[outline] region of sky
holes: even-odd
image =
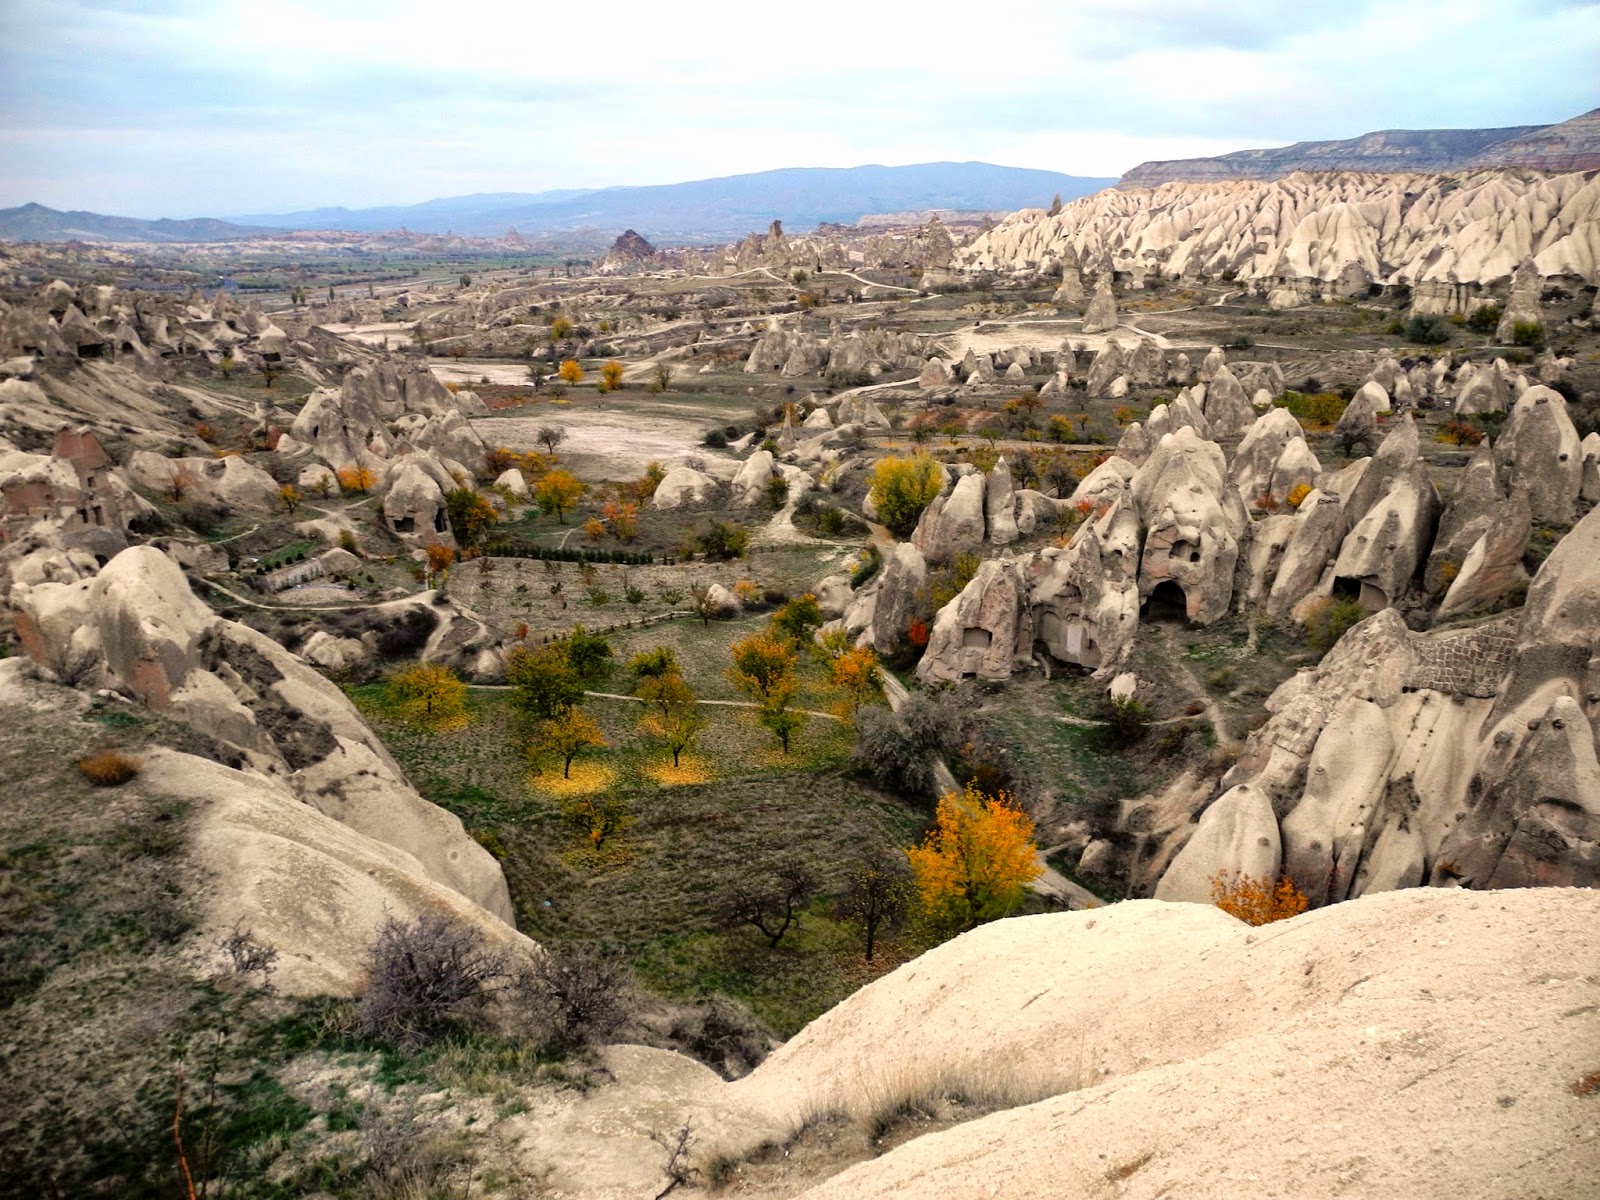
[[[336,205],[367,208],[471,193],[666,183],[779,168],[972,160],[1111,178],[1143,161],[1355,135],[1375,129],[1504,126],[1558,122],[1600,105],[1600,5],[1587,0],[1011,0],[999,4],[814,0],[788,5],[717,1],[586,4],[473,0],[0,0],[0,207],[26,203],[142,217],[224,216]]]

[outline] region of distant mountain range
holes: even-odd
[[[247,240],[269,235],[280,231],[247,226],[210,218],[149,220],[105,215],[82,211],[61,212],[33,202],[22,206],[0,210],[0,240],[42,242],[75,241],[135,241],[169,243]]]
[[[1556,125],[1460,130],[1385,130],[1337,141],[1302,142],[1281,148],[1246,150],[1211,158],[1144,162],[1122,176],[1118,187],[1153,187],[1166,182],[1202,182],[1233,179],[1273,180],[1298,171],[1439,172],[1478,168],[1515,166],[1557,171],[1600,169],[1600,108]]]
[[[1047,205],[1058,192],[1064,200],[1094,193],[1115,181],[971,162],[843,168],[792,168],[676,184],[527,194],[497,193],[441,199],[418,205],[357,210],[325,209],[234,217],[240,223],[298,228],[322,228],[372,232],[396,229],[475,236],[498,236],[514,226],[522,235],[594,229],[614,233],[630,227],[656,243],[726,241],[781,219],[791,230],[803,231],[823,222],[851,223],[866,214],[931,209],[1009,212],[1021,207]]]

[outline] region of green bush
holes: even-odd
[[[1466,320],[1467,327],[1474,332],[1491,337],[1495,333],[1502,315],[1502,311],[1498,305],[1488,304],[1477,307]]]
[[[1306,623],[1308,643],[1321,654],[1326,654],[1338,641],[1342,635],[1369,615],[1366,609],[1356,599],[1332,597],[1312,611]]]
[[[1419,345],[1441,345],[1450,341],[1452,333],[1449,323],[1443,318],[1436,316],[1414,316],[1405,323],[1404,334],[1407,341]]]
[[[707,527],[696,536],[696,544],[708,559],[715,561],[727,561],[743,557],[748,548],[749,531],[731,522],[713,519]]]
[[[1546,341],[1544,327],[1539,321],[1518,321],[1513,324],[1511,341],[1513,345],[1534,350],[1543,350]]]

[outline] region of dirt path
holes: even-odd
[[[747,709],[757,709],[761,706],[753,702],[698,698],[695,702],[699,705]],[[585,697],[640,703],[645,703],[644,699],[633,695],[592,691],[584,691]],[[836,714],[817,710],[794,709],[790,711],[810,717],[835,721],[843,720]],[[515,690],[511,685],[467,683],[467,687],[473,690],[506,691]]]

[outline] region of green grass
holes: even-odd
[[[609,944],[626,953],[649,988],[675,1000],[720,993],[743,999],[775,1030],[786,1037],[865,981],[852,931],[830,920],[821,901],[773,952],[752,932],[721,929],[709,901],[740,866],[755,870],[789,853],[806,858],[831,894],[843,887],[842,869],[866,846],[895,848],[915,841],[927,816],[860,783],[844,767],[854,736],[837,722],[814,718],[803,727],[787,760],[745,709],[707,708],[712,722],[693,752],[714,764],[717,778],[700,786],[660,787],[642,771],[665,756],[636,735],[643,707],[625,700],[591,699],[585,709],[603,728],[611,746],[585,756],[617,773],[610,793],[628,807],[632,823],[595,849],[558,800],[533,789],[507,692],[474,690],[472,725],[443,735],[398,725],[382,684],[350,689],[352,696],[425,796],[461,817],[471,833],[502,860],[520,928],[536,940]],[[716,623],[678,646],[687,677],[703,695],[733,692],[712,670],[726,660],[726,641],[750,631]],[[807,667],[800,704],[811,708],[827,702],[818,667]],[[625,672],[618,669],[609,690],[626,690]]]

